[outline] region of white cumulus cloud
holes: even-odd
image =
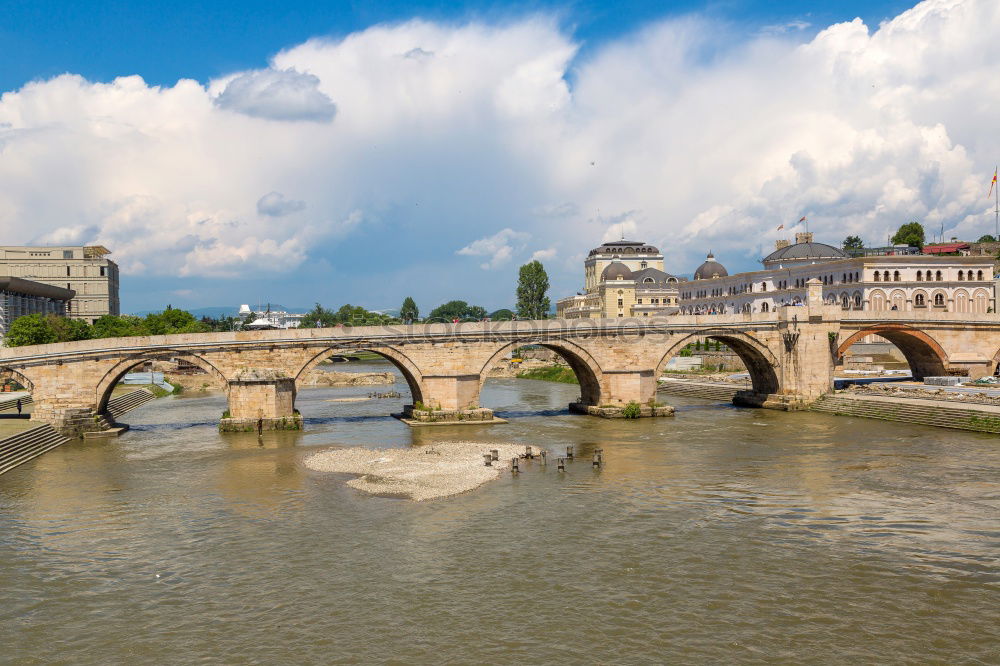
[[[237,277],[268,272],[289,274],[343,250],[347,235],[371,228],[385,248],[404,244],[397,269],[402,284],[461,256],[479,257],[484,269],[513,272],[528,243],[552,252],[554,294],[578,290],[582,277],[578,260],[591,247],[622,235],[659,245],[672,273],[690,272],[710,247],[729,270],[750,269],[780,234],[775,228],[806,216],[819,239],[835,244],[851,233],[878,244],[901,223],[916,219],[950,237],[975,238],[994,229],[986,192],[1000,144],[995,115],[1000,103],[1000,53],[993,44],[1000,32],[1000,4],[993,0],[927,0],[875,27],[853,20],[818,29],[797,24],[747,35],[698,16],[661,21],[578,55],[577,42],[553,20],[537,16],[500,23],[441,24],[420,20],[368,28],[339,39],[315,39],[281,50],[266,67],[202,83],[184,79],[171,86],[151,86],[135,75],[97,83],[70,74],[33,82],[0,96],[0,230],[7,242],[98,242],[110,247],[126,273]],[[509,282],[480,274],[461,286],[469,292],[509,300]]]
[[[513,230],[508,227],[491,236],[482,238],[458,250],[456,254],[481,257],[489,257],[488,261],[479,265],[482,269],[487,270],[494,269],[508,262],[516,252],[522,250],[526,241],[530,238],[530,234]]]

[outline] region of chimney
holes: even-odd
[[[775,245],[775,249],[778,250],[782,249],[789,246],[790,244],[791,243],[787,240],[777,240]]]
[[[796,240],[796,244],[801,243],[809,243],[813,242],[813,234],[810,232],[800,232],[795,235]]]

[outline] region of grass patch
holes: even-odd
[[[580,384],[572,369],[564,366],[553,366],[546,368],[540,368],[528,370],[517,374],[517,378],[532,379],[572,384]]]

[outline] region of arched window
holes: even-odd
[[[914,296],[914,302],[915,306],[921,307],[925,306],[925,298],[923,294],[919,293]]]
[[[883,281],[888,282],[890,279],[890,275],[888,270],[885,270],[883,274]]]
[[[846,282],[847,281],[847,277],[846,273],[843,273],[842,276],[842,282]]]
[[[769,312],[769,305],[766,301],[761,304],[761,312],[765,312],[763,313]]]
[[[854,307],[857,311],[862,309],[862,296],[859,292],[854,295]]]
[[[875,271],[874,274],[874,281],[876,281],[876,282],[880,281],[880,273],[877,271]]]
[[[847,293],[843,294],[842,293],[841,302],[842,309],[846,310],[850,308],[850,299]]]
[[[964,279],[964,271],[960,270],[958,272],[958,280],[961,281]]]
[[[860,281],[860,274],[859,272],[855,272],[854,276],[854,280],[855,282]]]
[[[984,271],[981,270],[977,271],[977,280],[983,280],[983,272]],[[971,269],[970,271],[970,277],[971,275]]]
[[[886,302],[885,295],[880,290],[876,290],[871,293],[870,297],[871,309],[878,311],[885,310],[886,306]]]
[[[980,313],[986,313],[989,308],[989,297],[987,292],[983,290],[978,290],[975,295],[975,312]]]
[[[916,281],[922,281],[923,279],[923,274],[921,270],[918,270],[916,274]]]
[[[900,273],[898,270],[894,272],[893,279],[895,281],[900,281]]]
[[[955,311],[958,312],[965,313],[970,312],[970,302],[968,293],[964,289],[960,289],[955,292]]]
[[[640,268],[642,269],[646,269],[648,267],[648,263],[646,261],[642,261],[640,264]]]
[[[646,284],[650,284],[654,282],[654,279],[651,277],[647,277],[643,279],[643,283]]]
[[[937,272],[936,270],[936,281],[941,281],[942,279],[942,273],[939,269]]]
[[[934,296],[934,305],[937,306],[943,306],[944,304],[944,295],[939,293]]]

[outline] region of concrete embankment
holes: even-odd
[[[953,402],[917,398],[885,397],[867,395],[863,396],[839,393],[825,395],[810,407],[814,411],[849,416],[878,419],[965,430],[1000,434],[1000,407],[974,404],[958,405]]]
[[[69,440],[47,424],[29,429],[0,441],[0,475],[53,449]]]
[[[1000,406],[963,403],[919,397],[887,397],[846,393],[831,393],[821,398],[809,408],[813,411],[841,415],[885,420],[990,433],[1000,433]],[[667,380],[660,383],[659,392],[666,394],[697,398],[720,402],[730,402],[737,391],[742,390],[742,386],[680,380]]]

